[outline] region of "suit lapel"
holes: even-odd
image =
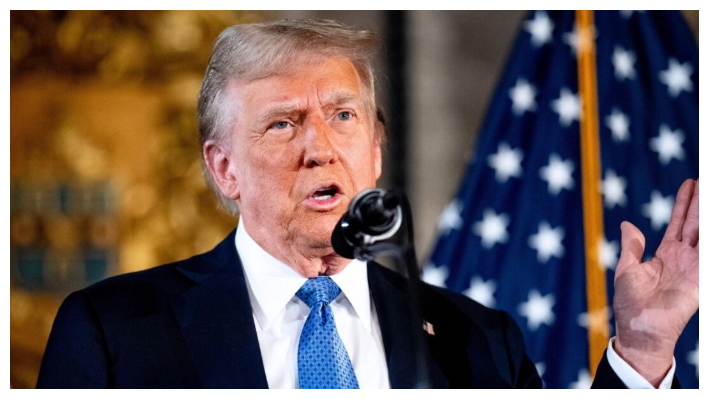
[[[432,336],[425,333],[422,326],[420,331],[425,337],[426,347],[425,360],[428,367],[429,388],[463,387],[468,388],[511,388],[509,370],[509,361],[506,357],[505,343],[495,333],[496,340],[490,340],[477,324],[463,314],[455,315],[458,310],[449,303],[441,302],[438,296],[428,296],[423,291],[423,318],[431,322],[439,335]],[[415,347],[412,328],[410,322],[412,309],[408,293],[407,280],[371,262],[368,265],[368,275],[371,294],[374,300],[382,335],[392,388],[413,388],[416,382]],[[504,370],[505,376],[501,375],[499,370]],[[441,335],[449,338],[441,339]]]
[[[234,231],[228,237],[213,250],[205,254],[190,259],[184,267],[180,267],[179,271],[194,281],[194,285],[171,300],[171,304],[204,388],[268,388],[253,318],[251,306],[241,264],[234,243]]]
[[[371,294],[373,298],[382,335],[391,387],[397,389],[406,389],[415,387],[417,376],[415,353],[416,354],[415,342],[411,325],[411,312],[410,299],[407,293],[404,279],[393,280],[382,274],[382,267],[370,262],[368,266],[368,276]],[[429,367],[428,375],[430,388],[447,388],[448,384],[442,372],[431,358],[428,352],[425,352],[425,362]],[[423,328],[420,333],[424,335]]]

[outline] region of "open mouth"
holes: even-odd
[[[338,192],[337,187],[333,185],[321,188],[314,192],[311,196],[313,199],[321,201],[322,200],[327,200],[333,198]]]

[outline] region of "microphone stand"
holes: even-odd
[[[414,388],[421,389],[430,388],[427,366],[425,360],[425,355],[427,351],[422,330],[424,321],[421,315],[421,302],[419,290],[420,283],[419,270],[415,250],[412,211],[408,200],[404,193],[397,190],[390,190],[396,196],[403,210],[406,232],[406,241],[401,245],[389,242],[378,242],[364,245],[355,249],[355,256],[359,259],[372,260],[378,255],[382,254],[391,256],[396,260],[398,267],[408,275],[408,288],[412,310],[410,328],[414,342],[417,377]]]

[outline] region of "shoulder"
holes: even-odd
[[[88,309],[102,319],[129,318],[160,311],[171,297],[185,289],[189,284],[189,280],[176,269],[185,261],[181,261],[156,267],[142,271],[123,274],[108,278],[69,295],[61,306],[65,309]]]
[[[154,292],[160,292],[169,293],[178,291],[188,285],[192,279],[183,270],[192,268],[191,265],[198,262],[202,255],[198,255],[190,258],[149,268],[144,270],[116,275],[93,284],[79,291],[91,296],[101,296],[123,294],[127,291],[141,290],[147,293]]]
[[[76,292],[69,296],[65,302],[70,303],[79,302],[90,305],[96,311],[100,313],[113,314],[117,317],[126,316],[139,316],[143,314],[156,313],[163,310],[170,299],[180,294],[197,283],[218,273],[230,273],[239,272],[238,259],[234,243],[234,231],[212,250],[186,259],[154,267],[146,270],[122,274],[108,278]]]

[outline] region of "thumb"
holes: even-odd
[[[641,263],[645,247],[645,237],[639,229],[630,222],[625,221],[621,223],[621,252],[619,262],[619,264],[628,264],[626,265]]]

